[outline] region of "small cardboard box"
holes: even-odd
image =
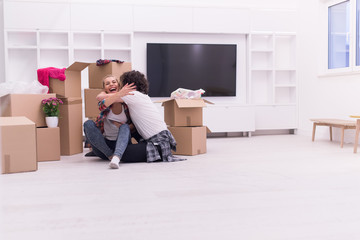
[[[36,124],[36,127],[41,127],[46,126],[45,115],[42,109],[42,105],[41,101],[48,98],[57,96],[54,94],[8,94],[1,97],[0,102],[1,115],[0,116],[4,117],[19,116],[24,116]]]
[[[57,128],[38,128],[36,129],[37,135],[36,134],[37,142],[37,160],[38,162],[45,161],[53,161],[60,160],[60,131],[59,127],[55,127]]]
[[[60,79],[49,78],[49,92],[52,93],[56,93],[58,96],[63,97],[81,97],[81,71],[86,68],[89,64],[90,63],[78,62],[74,62],[73,64],[68,67],[65,71],[66,78],[64,81],[58,80]]]
[[[114,75],[118,80],[120,77],[124,72],[131,71],[131,63],[129,62],[119,63],[113,62],[111,62],[97,67],[96,63],[91,63],[89,66],[89,88],[94,89],[102,89],[103,87],[102,81],[105,76],[109,74]]]
[[[98,105],[98,101],[96,100],[96,96],[104,89],[84,89],[85,107],[85,117],[92,118],[94,118],[98,116],[100,112]]]
[[[61,104],[59,108],[60,112],[59,120],[60,134],[60,155],[71,155],[83,152],[83,139],[82,122],[83,124],[82,117],[82,98],[60,98],[65,104]]]
[[[36,132],[35,123],[25,117],[0,117],[0,146],[2,173],[13,173],[33,171],[37,171],[37,163],[36,136]]]
[[[168,127],[169,131],[171,132],[175,139],[177,143],[176,149],[178,150],[172,154],[181,155],[194,155],[206,153],[207,149],[206,144],[207,132],[208,130],[206,126],[202,126],[200,127]]]
[[[164,119],[167,125],[172,127],[183,126],[203,126],[203,107],[205,107],[207,102],[213,104],[207,100],[201,99],[170,99],[166,100],[160,101],[164,107]]]

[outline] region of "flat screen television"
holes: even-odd
[[[179,88],[184,88],[194,90],[201,89],[205,90],[204,96],[236,96],[236,44],[189,44],[147,43],[147,76],[149,83],[149,97],[169,97],[172,92]]]

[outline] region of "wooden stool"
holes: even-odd
[[[355,136],[354,149],[354,153],[357,153],[358,140],[359,136],[360,128],[360,116],[356,115],[351,115],[350,117],[354,118],[358,118],[356,122],[356,132]]]
[[[315,136],[316,126],[329,126],[330,134],[330,141],[332,141],[332,127],[336,127],[341,128],[341,148],[343,147],[344,137],[344,130],[347,129],[357,129],[357,125],[355,121],[344,120],[338,119],[309,119],[314,122],[313,123],[312,141],[316,140],[315,139]],[[358,139],[356,136],[355,143],[354,153],[356,153],[357,139]],[[360,131],[360,127],[359,125],[359,130],[357,130],[357,136],[359,135],[358,131]],[[360,122],[359,120],[359,124],[360,126]]]

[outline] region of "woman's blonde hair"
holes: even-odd
[[[106,75],[104,78],[103,76],[102,82],[103,90],[105,87],[104,80],[107,78],[112,77],[116,80],[119,86],[120,86],[120,82],[119,81],[114,75],[110,74]]]

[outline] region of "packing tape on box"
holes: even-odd
[[[4,171],[2,172],[6,173],[10,173],[10,156],[9,154],[5,154],[4,159],[5,162]]]
[[[187,126],[191,126],[191,117],[189,116],[186,117]]]

